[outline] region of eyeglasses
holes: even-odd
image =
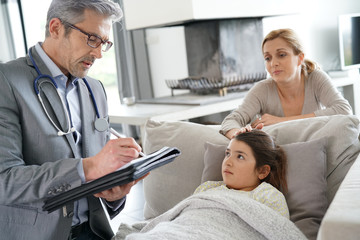
[[[102,45],[102,51],[105,52],[109,50],[112,46],[114,44],[110,41],[106,41],[102,40],[99,36],[92,34],[90,34],[80,29],[69,23],[65,22],[62,23],[65,24],[74,29],[82,33],[88,37],[87,41],[87,45],[93,48],[97,48],[101,43]]]

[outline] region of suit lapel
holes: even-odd
[[[69,124],[67,118],[67,114],[68,114],[66,105],[64,106],[58,94],[56,88],[51,84],[53,83],[44,83],[40,86],[42,87],[42,91],[41,91],[45,97],[42,97],[45,106],[51,118],[57,126],[59,126],[61,130],[66,132],[71,126]],[[76,147],[77,149],[74,138],[72,133],[68,134],[66,134],[65,137],[69,144],[76,159],[82,157],[77,155]]]
[[[63,131],[68,130],[70,126],[67,121],[67,117],[66,106],[64,106],[59,96],[55,87],[52,83],[50,79],[46,78],[42,78],[38,80],[38,86],[40,90],[42,99],[45,107],[52,121]],[[35,47],[30,48],[33,58],[41,73],[42,74],[51,76],[50,72],[36,51]],[[72,134],[66,134],[65,137],[69,144],[75,157],[77,158],[82,157],[77,154],[75,142]],[[28,55],[27,60],[29,65],[33,67],[33,65]]]
[[[90,94],[83,80],[82,79],[78,79],[78,87],[80,102],[81,109],[82,129],[82,151],[83,157],[87,157],[91,155],[91,151],[90,147],[92,142],[93,142],[93,138],[94,134],[92,133],[94,128],[93,124],[95,120],[96,116],[94,114],[95,110],[93,110],[93,105],[92,103]]]
[[[42,98],[46,109],[54,123],[64,131],[64,130],[68,130],[70,127],[68,123],[67,116],[66,106],[64,106],[59,95],[58,94],[56,89],[50,80],[41,80],[43,79],[39,80],[40,86],[39,85],[40,93]]]
[[[31,51],[33,58],[38,68],[42,74],[47,75],[51,75],[51,74],[45,63],[44,63],[36,50],[35,46],[32,46],[29,51]],[[29,55],[27,55],[27,61],[28,65],[35,67],[32,63],[30,59]]]
[[[94,123],[97,117],[96,116],[95,109],[88,89],[86,85],[82,79],[78,79],[78,87],[80,102],[81,109],[82,129],[82,151],[83,157],[88,157],[94,155],[94,149],[91,149],[94,144],[100,144],[98,139],[95,136],[95,131]],[[109,239],[113,237],[113,232],[108,222],[103,208],[100,202],[100,199],[93,196],[87,197],[89,209],[89,220],[90,226],[93,232],[100,236],[105,237],[105,239]]]

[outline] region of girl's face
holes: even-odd
[[[276,39],[268,41],[264,45],[263,50],[263,54],[267,71],[268,71],[271,76],[276,82],[281,83],[279,82],[285,83],[294,79],[301,77],[301,66],[304,56],[303,52],[298,55],[294,55],[293,49],[291,47],[286,41],[281,38],[276,38]]]
[[[227,149],[225,153],[225,157],[222,164],[222,174],[223,180],[228,188],[247,191],[250,191],[257,187],[260,183],[259,174],[255,168],[256,164],[256,160],[254,156],[251,148],[245,143],[236,139],[232,139],[229,144]]]

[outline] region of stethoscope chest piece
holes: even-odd
[[[102,132],[108,129],[109,127],[109,125],[106,119],[102,118],[98,118],[97,120],[96,118],[94,125],[95,125],[95,129],[98,131]]]

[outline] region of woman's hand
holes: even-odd
[[[254,129],[262,130],[260,129],[262,129],[264,125],[261,123],[259,123],[253,128],[250,124],[246,125],[246,126],[239,129],[235,128],[228,131],[225,136],[230,139],[234,138],[236,135],[247,132],[251,132]]]
[[[254,129],[255,128],[260,124],[263,124],[263,126],[266,126],[281,122],[288,120],[284,117],[279,117],[268,114],[263,114],[263,115],[256,119],[251,125]]]
[[[257,125],[262,124],[264,125],[262,126],[267,126],[278,123],[286,121],[301,119],[316,117],[315,116],[314,112],[309,114],[299,115],[295,116],[285,117],[279,117],[268,114],[265,114],[256,119],[251,125],[253,128],[257,128]]]
[[[232,129],[227,132],[226,131],[225,137],[228,137],[226,138],[231,139],[238,134],[239,131],[241,131],[241,129],[235,128],[233,129]]]

